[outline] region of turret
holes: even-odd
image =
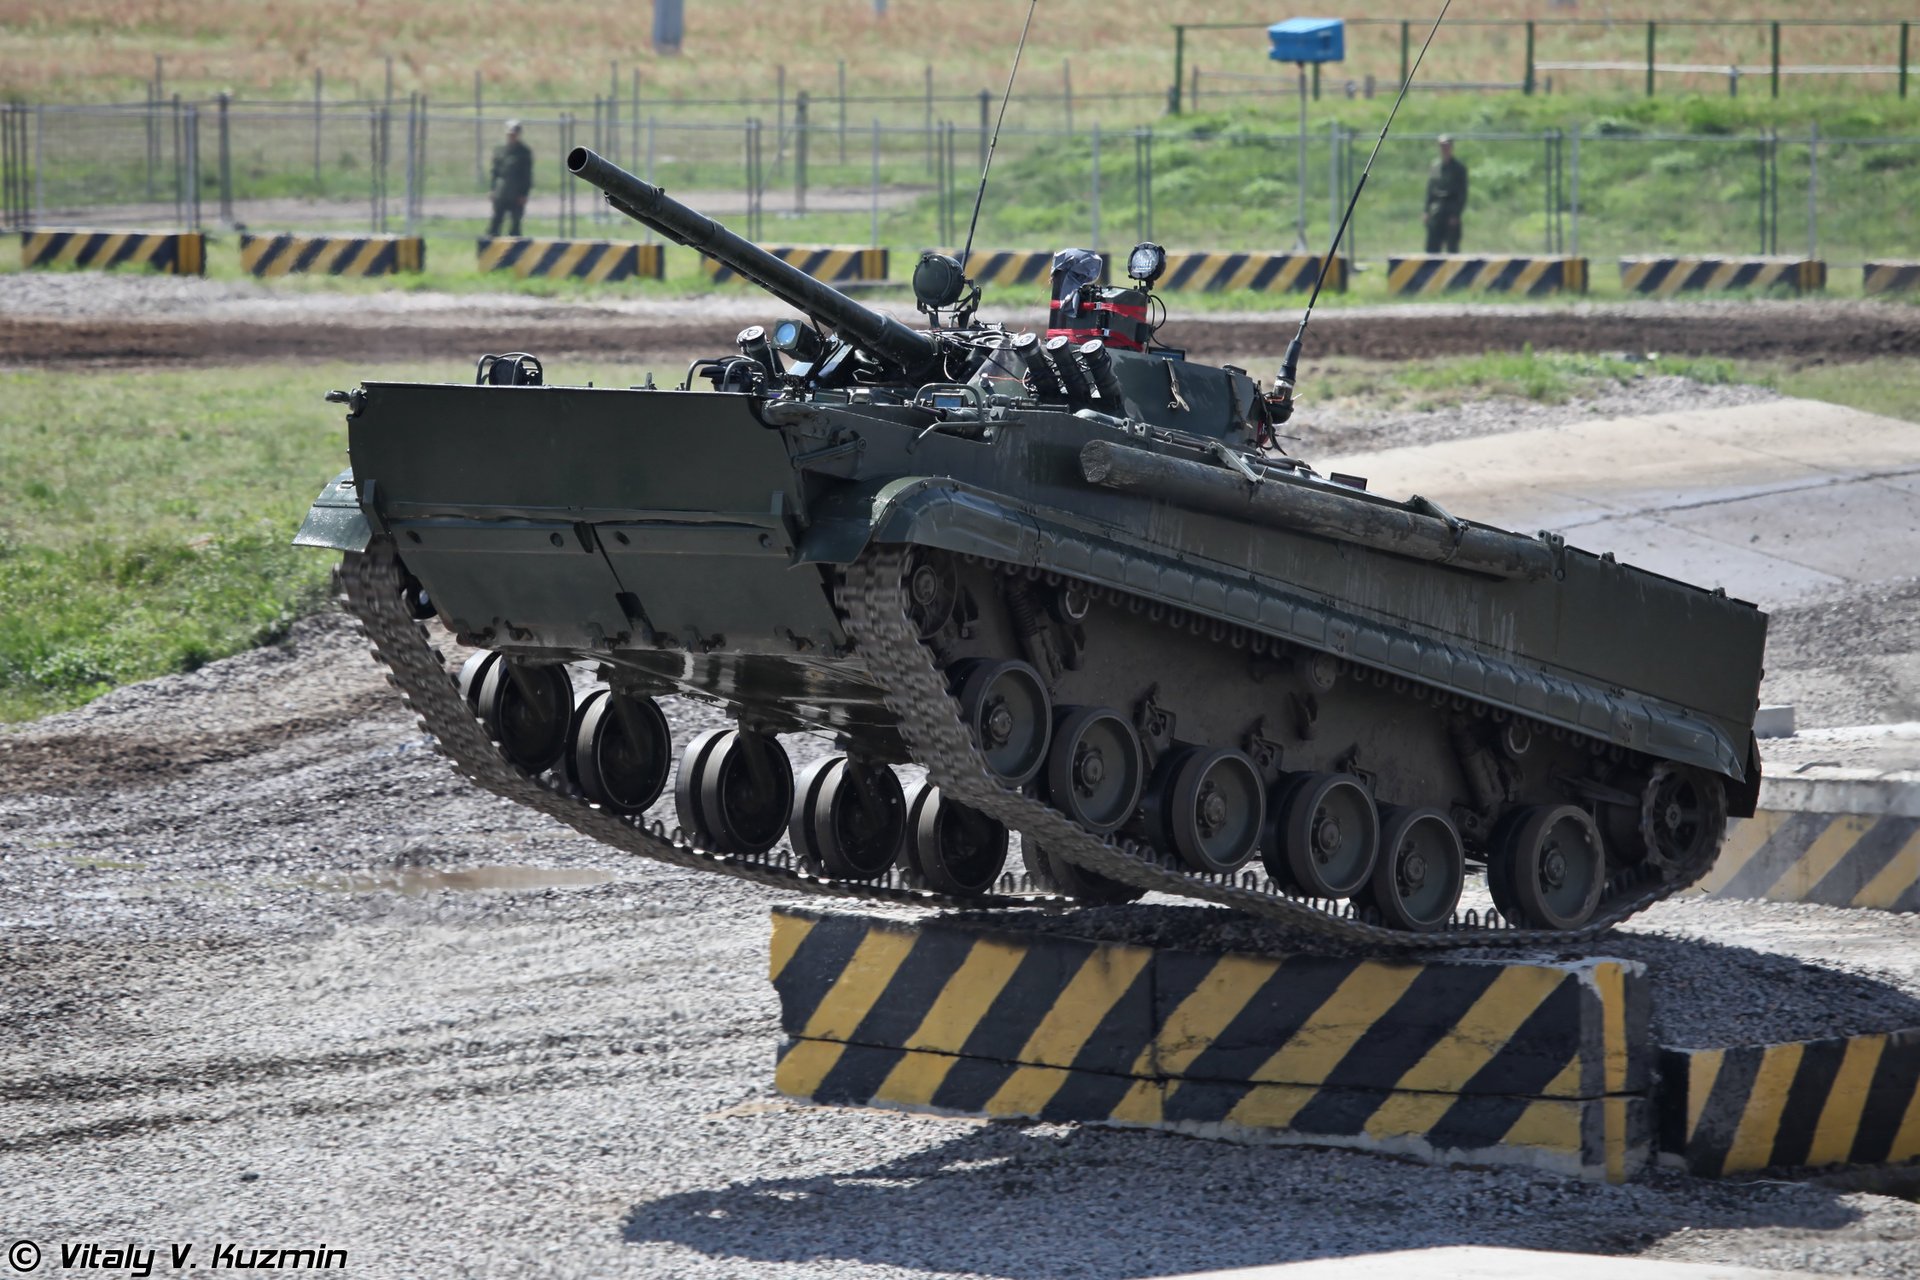
[[[566,157],[569,171],[605,192],[609,205],[670,239],[712,257],[822,324],[829,326],[855,347],[911,375],[917,374],[936,359],[938,349],[934,339],[862,304],[764,250],[588,149],[578,146]]]

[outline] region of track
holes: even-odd
[[[1147,890],[1210,902],[1280,922],[1327,941],[1373,948],[1422,949],[1499,945],[1553,945],[1593,938],[1705,875],[1712,859],[1667,883],[1654,882],[1651,871],[1624,871],[1609,884],[1592,921],[1577,931],[1520,930],[1507,927],[1493,911],[1481,919],[1470,911],[1446,931],[1407,933],[1357,919],[1348,908],[1299,899],[1278,891],[1263,874],[1247,871],[1220,877],[1197,875],[1175,856],[1133,842],[1091,835],[1036,799],[993,781],[910,617],[906,592],[907,549],[886,548],[871,552],[849,570],[843,598],[858,645],[878,675],[915,755],[944,794],[989,814],[1053,854],[1099,874]]]
[[[871,552],[848,571],[839,596],[850,630],[879,680],[918,761],[945,795],[988,814],[1056,856],[1131,886],[1211,903],[1276,921],[1326,943],[1381,949],[1430,949],[1498,945],[1562,944],[1595,937],[1703,875],[1707,866],[1663,884],[1645,868],[1621,873],[1608,886],[1593,920],[1578,931],[1516,930],[1490,911],[1484,918],[1469,910],[1444,931],[1408,934],[1358,918],[1349,905],[1304,900],[1282,893],[1260,872],[1210,877],[1192,872],[1173,855],[1083,830],[1040,801],[995,783],[958,715],[946,683],[912,623],[904,588],[908,550],[889,547]],[[897,868],[879,882],[834,881],[797,870],[791,850],[778,849],[759,859],[698,849],[682,833],[613,814],[583,800],[555,773],[535,777],[508,762],[467,706],[423,625],[412,618],[402,600],[403,574],[390,544],[379,542],[368,553],[347,555],[339,575],[345,604],[362,626],[407,704],[462,774],[497,795],[549,815],[603,844],[650,860],[798,892],[922,907],[979,908],[1066,905],[1062,898],[1022,891],[1019,877],[1003,875],[1001,892],[975,897],[946,896],[918,888]]]
[[[403,699],[461,773],[489,791],[554,818],[611,848],[676,867],[711,872],[778,889],[915,906],[981,907],[1048,904],[1045,896],[990,895],[959,900],[905,886],[896,870],[882,883],[837,882],[811,877],[793,867],[791,851],[754,859],[703,851],[658,824],[650,826],[615,815],[566,792],[552,776],[534,777],[508,763],[467,707],[422,625],[411,617],[401,599],[402,576],[390,544],[378,543],[365,554],[347,554],[338,577],[346,606],[358,620]]]

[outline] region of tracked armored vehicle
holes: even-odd
[[[425,726],[468,777],[626,852],[800,891],[965,907],[1127,901],[1153,890],[1271,917],[1328,940],[1423,947],[1559,940],[1595,933],[1695,880],[1712,864],[1730,814],[1752,813],[1760,776],[1752,734],[1766,619],[1752,606],[1541,537],[1507,532],[1315,470],[1278,450],[1275,427],[1292,411],[1292,383],[1194,363],[1158,341],[1158,246],[1136,249],[1126,286],[1106,284],[1092,254],[1062,253],[1045,335],[975,321],[979,296],[954,258],[923,256],[914,289],[929,326],[912,327],[827,287],[585,149],[567,163],[623,213],[734,268],[807,317],[742,331],[735,351],[695,362],[679,389],[554,387],[531,355],[485,358],[475,385],[369,383],[346,393],[352,466],[320,494],[297,541],[343,551],[342,592]],[[675,744],[656,699],[677,693],[722,703],[736,724]],[[830,736],[837,751],[794,776],[781,734]],[[445,667],[422,622],[433,617],[474,654],[457,672]],[[1497,910],[1459,912],[1462,884],[1483,874]],[[676,828],[643,817],[672,785]],[[893,768],[911,762],[927,775],[909,792]],[[1015,832],[1026,875],[1005,870]]]

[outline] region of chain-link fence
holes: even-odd
[[[504,117],[484,108],[435,106],[424,99],[305,107],[221,99],[208,103],[0,107],[0,195],[8,227],[242,226],[258,230],[364,230],[478,235],[490,226],[489,171]],[[1920,187],[1920,137],[1648,132],[1616,119],[1577,128],[1454,135],[1471,180],[1462,249],[1490,253],[1809,253],[1839,265],[1915,253]],[[914,123],[842,120],[801,94],[782,118],[703,122],[616,110],[609,101],[515,115],[536,160],[524,234],[648,236],[563,174],[566,150],[587,145],[759,240],[880,244],[906,250],[964,242],[992,124],[980,111]],[[1181,249],[1322,250],[1364,168],[1374,137],[1334,121],[1303,128],[1108,128],[1092,120],[1076,130],[1011,128],[1002,133],[993,183],[979,209],[978,246],[1041,249],[1073,242],[1111,249],[1148,237]],[[1349,232],[1348,251],[1366,260],[1426,247],[1422,218],[1434,135],[1407,132],[1384,142]]]

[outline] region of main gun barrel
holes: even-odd
[[[861,349],[910,371],[924,367],[938,353],[933,339],[884,314],[871,309],[768,252],[585,147],[575,147],[566,158],[569,171],[603,191],[610,205],[673,241],[695,249],[723,263],[797,309],[825,323]]]

